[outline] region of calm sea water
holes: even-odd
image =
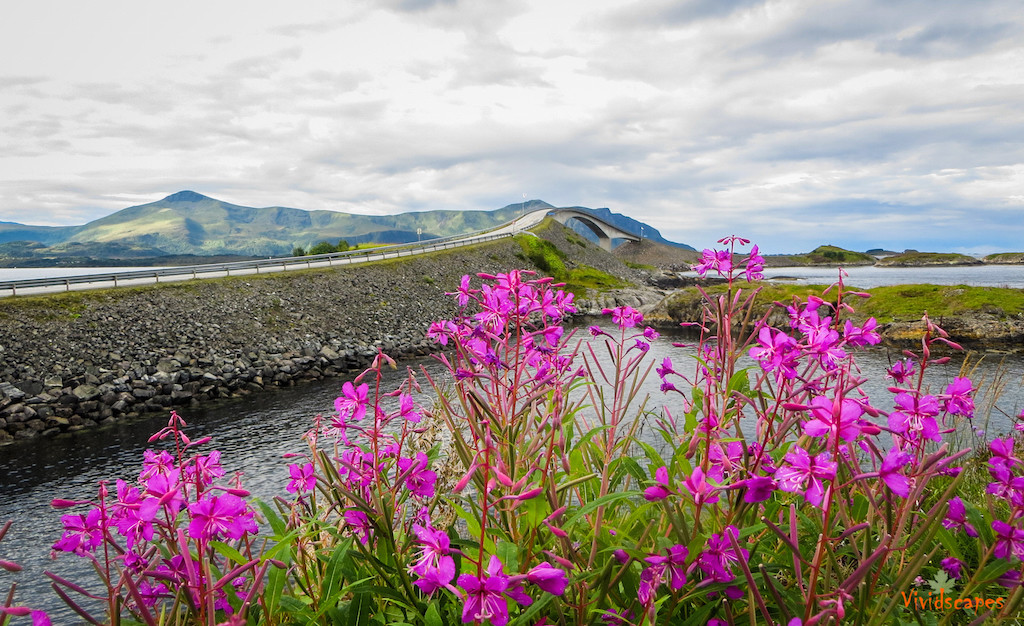
[[[60,513],[49,506],[52,498],[94,498],[99,480],[134,479],[140,470],[143,451],[156,445],[147,443],[148,437],[167,423],[164,415],[106,428],[0,448],[0,521],[13,520],[12,530],[0,546],[0,557],[21,563],[26,569],[18,574],[0,574],[0,590],[5,590],[11,581],[18,580],[20,600],[54,612],[54,623],[73,623],[77,621],[48,587],[42,572],[49,570],[80,582],[93,580],[84,560],[62,553],[57,561],[50,560],[50,546],[61,534]],[[344,380],[332,379],[228,401],[206,408],[180,411],[190,425],[189,434],[193,439],[206,435],[214,437],[206,449],[219,449],[227,473],[242,472],[244,486],[263,499],[286,495],[284,490],[289,478],[284,453],[304,451],[302,435],[310,429],[315,415],[330,413]],[[1024,359],[1017,357],[986,357],[973,374],[988,390],[998,385],[1003,388],[998,398],[983,394],[977,400],[980,409],[976,425],[992,434],[1008,432],[1012,426],[1011,417],[1024,408]],[[884,370],[896,356],[880,349],[860,354],[858,360],[873,386],[864,388],[875,403],[889,409],[892,395],[885,390]],[[677,365],[692,367],[692,351],[671,346],[674,337],[655,342],[648,356],[658,363],[669,355]],[[933,369],[928,383],[934,389],[944,388],[959,371],[958,363]],[[396,387],[405,372],[404,366],[425,366],[437,373],[439,369],[433,360],[407,361],[383,383],[385,391]],[[651,395],[654,406],[673,405],[674,399],[660,393],[658,378],[652,374],[644,390]],[[650,430],[643,436],[654,445],[665,445]],[[584,329],[577,336],[590,336]]]
[[[847,275],[844,279],[844,284],[867,289],[882,286],[905,284],[929,284],[1024,288],[1024,265],[984,265],[978,266],[926,267],[886,267],[870,266],[843,268]],[[765,280],[783,280],[806,284],[832,284],[838,280],[837,268],[814,267],[779,267],[764,269]],[[694,272],[687,272],[683,275],[696,276]]]
[[[872,266],[845,268],[848,276],[845,280],[847,285],[865,288],[901,284],[922,284],[990,286],[999,287],[1024,288],[1024,265],[984,265],[976,266],[892,268]],[[29,279],[59,276],[75,276],[91,274],[127,272],[149,269],[145,267],[84,267],[80,268],[0,268],[0,281]],[[830,284],[836,281],[838,274],[836,268],[812,267],[784,267],[765,269],[765,278],[771,280],[793,280],[804,283]],[[696,275],[690,271],[685,275]]]
[[[28,280],[42,278],[88,275],[91,274],[101,274],[120,273],[151,269],[151,267],[77,267],[73,268],[62,267],[58,268],[0,268],[0,281],[21,280]]]

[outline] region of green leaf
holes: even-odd
[[[429,606],[425,614],[425,626],[445,626],[440,614],[438,607],[438,601],[434,600]]]
[[[216,551],[230,560],[239,565],[243,565],[249,562],[249,560],[242,556],[240,552],[234,548],[222,542],[216,541],[210,541],[209,544]]]
[[[287,576],[287,570],[271,566],[267,572],[267,581],[263,596],[268,615],[273,615],[277,612],[277,608],[282,602],[282,594]]]
[[[336,548],[332,553],[327,563],[321,588],[321,597],[326,600],[341,594],[344,578],[343,569],[348,553],[351,541],[347,541]]]
[[[643,492],[635,490],[609,494],[589,502],[574,513],[564,523],[563,528],[569,528],[580,518],[601,506],[609,504],[620,500],[632,498],[638,498]]]
[[[557,597],[549,593],[545,593],[541,598],[533,603],[516,618],[510,622],[512,626],[522,626],[535,624],[535,617],[549,604]]]
[[[985,567],[985,568],[978,577],[978,580],[983,583],[994,581],[996,579],[1011,568],[1011,564],[1007,561],[1003,559],[997,559]]]
[[[286,612],[296,616],[301,615],[305,617],[304,622],[307,623],[312,617],[309,611],[309,607],[298,599],[289,595],[280,596],[280,607]]]
[[[936,574],[933,580],[927,581],[934,594],[938,594],[944,590],[947,594],[952,594],[955,589],[955,583],[950,579],[945,571],[939,570]]]
[[[515,572],[519,570],[518,550],[518,546],[512,543],[505,541],[499,541],[497,547],[496,554],[504,566],[506,571]]]
[[[268,504],[256,498],[254,501],[260,509],[262,513],[267,520],[276,536],[279,537],[285,535],[287,531],[287,526],[285,522],[280,516],[276,510]]]
[[[373,606],[373,600],[370,593],[355,593],[348,607],[346,623],[349,626],[367,626],[370,622]]]

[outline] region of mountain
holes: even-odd
[[[47,227],[0,222],[0,257],[40,256],[69,257],[84,254],[96,258],[137,258],[170,255],[222,255],[277,256],[290,254],[294,247],[309,247],[320,241],[336,242],[343,238],[353,245],[366,242],[399,243],[460,234],[493,227],[509,221],[523,213],[554,207],[540,200],[518,203],[490,211],[437,210],[385,216],[371,216],[323,210],[313,211],[282,207],[253,208],[231,204],[191,191],[181,191],[154,202],[127,208],[81,226]],[[572,207],[590,212],[626,230],[639,233],[642,226],[645,236],[664,241],[656,229],[606,209],[594,210]]]

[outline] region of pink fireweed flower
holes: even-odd
[[[431,339],[442,345],[447,345],[449,340],[458,335],[458,328],[454,322],[445,320],[432,322],[425,336]]]
[[[455,566],[453,558],[450,554],[450,540],[447,534],[442,531],[435,529],[428,523],[425,527],[415,523],[412,528],[419,541],[419,559],[409,567],[409,571],[421,578],[413,582],[425,593],[430,595],[437,589],[448,585],[456,574]]]
[[[870,345],[878,345],[881,341],[881,337],[875,330],[877,327],[877,320],[872,317],[867,320],[862,327],[855,326],[850,320],[846,320],[844,327],[844,339],[849,346],[860,347]]]
[[[1024,559],[1024,530],[1016,528],[1005,522],[1000,520],[994,520],[991,525],[996,534],[996,540],[993,554],[997,558],[1009,560],[1012,557],[1019,559]]]
[[[646,557],[644,561],[653,566],[661,566],[664,572],[668,573],[669,577],[669,588],[675,591],[682,589],[686,582],[686,574],[684,569],[689,552],[685,546],[677,544],[668,548],[668,556],[653,555]]]
[[[728,250],[724,250],[718,251],[710,249],[703,249],[701,260],[690,268],[703,278],[710,271],[716,272],[722,277],[728,277],[732,269],[732,253]]]
[[[214,495],[208,492],[199,500],[190,505],[188,509],[192,519],[188,531],[190,538],[208,540],[222,538],[241,539],[244,535],[257,533],[258,529],[254,519],[254,513],[243,499],[228,493]]]
[[[665,357],[662,362],[662,363],[656,370],[657,375],[663,379],[670,374],[674,374],[676,373],[673,368],[673,363],[670,357]]]
[[[837,438],[847,442],[852,441],[861,434],[860,419],[864,412],[863,406],[858,402],[852,399],[832,400],[819,395],[812,400],[809,410],[814,419],[804,423],[803,428],[805,434],[813,437],[828,436],[830,442]]]
[[[166,474],[156,474],[145,481],[145,491],[147,495],[155,497],[171,518],[175,517],[185,505],[185,497],[183,491],[184,486],[179,480],[180,473],[178,469]]]
[[[92,552],[103,543],[103,529],[101,525],[102,514],[99,508],[94,508],[84,515],[65,515],[60,518],[64,528],[61,538],[51,547],[55,550],[74,553],[82,555]]]
[[[186,482],[193,484],[197,483],[204,486],[209,486],[213,484],[215,478],[221,477],[225,475],[225,471],[221,465],[220,460],[221,453],[215,449],[207,456],[198,456],[191,462],[186,465],[184,469]]]
[[[463,275],[460,284],[457,294],[445,294],[448,295],[457,295],[457,300],[460,307],[467,307],[472,292],[469,288],[471,277],[468,275]]]
[[[956,377],[952,383],[948,385],[943,395],[941,395],[943,410],[952,415],[962,415],[968,418],[973,418],[975,408],[973,399],[970,395],[973,393],[972,382],[969,378],[961,377]]]
[[[785,464],[776,471],[775,478],[781,490],[792,493],[802,493],[807,501],[814,506],[820,506],[824,495],[824,489],[822,480],[830,480],[835,478],[837,463],[830,461],[829,453],[823,452],[812,458],[803,448],[794,446],[785,456]]]
[[[683,481],[683,485],[690,493],[694,502],[698,506],[705,504],[712,504],[718,502],[718,489],[707,482],[703,471],[699,466],[694,468],[693,473]]]
[[[963,564],[960,560],[954,557],[949,557],[941,560],[941,566],[949,575],[953,579],[958,581],[961,577],[961,571]]]
[[[902,392],[896,395],[894,401],[898,410],[890,413],[888,419],[889,429],[912,440],[917,440],[922,437],[937,442],[941,441],[935,416],[939,414],[939,407],[937,399],[931,395],[926,395],[919,397],[906,392]]]
[[[167,475],[177,471],[177,465],[174,459],[169,452],[165,451],[155,452],[147,449],[144,453],[143,469],[139,476],[139,481],[143,482],[156,475]]]
[[[416,407],[412,396],[404,393],[400,395],[400,405],[399,416],[413,423],[419,423],[422,419],[422,414],[416,410]]]
[[[758,362],[766,372],[774,372],[787,379],[793,379],[796,375],[796,368],[800,354],[800,349],[796,340],[782,331],[763,325],[758,334],[758,345],[751,348],[748,355]]]
[[[568,583],[567,576],[565,571],[551,566],[546,560],[529,570],[526,574],[526,580],[535,585],[543,591],[553,595],[559,596],[563,594]]]
[[[153,539],[154,533],[153,523],[159,509],[159,500],[154,497],[143,497],[138,488],[131,486],[122,480],[117,480],[117,500],[111,506],[111,521],[117,528],[119,533],[126,538],[126,545],[130,551],[139,540],[149,541]]]
[[[633,328],[643,321],[643,315],[638,311],[628,306],[620,306],[612,309],[605,308],[601,310],[603,315],[611,315],[613,322],[623,329],[628,328]]]
[[[357,536],[364,545],[368,544],[373,532],[373,528],[371,523],[365,512],[353,509],[349,509],[344,512],[343,516],[346,525],[353,534]]]
[[[892,379],[896,384],[901,385],[914,375],[916,365],[911,359],[907,358],[896,362],[891,367],[887,369],[887,377]]]
[[[1012,436],[1004,439],[994,438],[989,445],[990,451],[992,455],[989,460],[989,465],[1003,464],[1012,469],[1016,465],[1022,461],[1013,455],[1015,442]]]
[[[646,488],[644,492],[644,498],[651,502],[663,500],[673,493],[669,487],[668,471],[666,466],[662,466],[655,471],[655,477],[656,485]]]
[[[812,358],[816,360],[829,372],[835,371],[838,367],[840,361],[847,357],[846,351],[840,347],[840,338],[838,332],[828,327],[832,318],[825,318],[820,326],[811,326],[804,330],[804,344],[806,353]],[[816,313],[812,316],[817,317]]]
[[[359,420],[365,416],[367,410],[368,396],[368,384],[362,384],[357,387],[353,385],[349,380],[343,384],[342,395],[335,400],[335,409],[339,415],[351,418],[353,420]]]
[[[763,274],[765,259],[759,255],[759,249],[757,245],[754,245],[751,250],[747,259],[744,274],[747,281],[751,282],[765,278]]]
[[[736,486],[742,486],[746,487],[743,497],[744,502],[751,503],[763,502],[769,499],[772,495],[777,487],[776,481],[770,477],[762,476],[754,476],[736,484]]]
[[[397,463],[399,473],[405,477],[406,488],[414,495],[421,498],[432,498],[435,493],[436,473],[429,469],[429,460],[425,452],[418,452],[415,458],[400,458]]]
[[[909,496],[911,484],[911,479],[899,472],[900,469],[913,461],[914,457],[909,453],[900,451],[895,447],[890,449],[886,457],[883,461],[879,472],[879,476],[892,491],[901,497],[905,498]]]
[[[730,474],[742,461],[744,450],[744,442],[736,441],[729,441],[724,446],[718,442],[712,442],[708,451],[709,466],[705,477],[716,483],[724,483],[726,474]]]
[[[749,554],[747,550],[741,548],[740,554],[736,553],[728,536],[739,539],[738,529],[734,526],[730,525],[725,528],[721,534],[712,534],[707,541],[707,546],[700,554],[691,569],[695,566],[700,568],[708,580],[705,582],[730,582],[736,577],[731,568],[733,563],[738,563],[740,559],[749,560]]]
[[[994,463],[990,461],[989,471],[995,482],[989,483],[987,487],[986,492],[1008,501],[1013,507],[1024,507],[1024,477],[1016,477],[1005,463]]]
[[[952,530],[959,529],[963,529],[966,534],[971,537],[979,537],[978,533],[971,523],[967,521],[965,506],[961,499],[956,495],[948,501],[948,508],[947,515],[941,524],[946,528]]]
[[[504,574],[501,561],[497,557],[492,555],[487,568],[482,578],[469,574],[461,574],[458,579],[458,585],[466,591],[462,615],[462,623],[478,622],[483,623],[488,620],[494,626],[505,626],[509,618],[507,602],[505,596],[509,589],[509,577]]]
[[[810,295],[806,304],[800,308],[791,306],[787,307],[790,317],[790,327],[804,334],[822,334],[827,332],[831,329],[832,316],[822,317],[818,310],[823,305],[829,307],[822,299]],[[838,339],[838,332],[833,340]]]
[[[314,489],[316,484],[316,479],[313,464],[309,462],[303,465],[293,464],[289,465],[289,472],[291,479],[286,488],[287,492],[300,494]]]

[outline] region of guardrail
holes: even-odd
[[[362,250],[297,257],[289,257],[225,263],[159,268],[144,270],[22,280],[0,281],[0,295],[9,289],[11,295],[17,295],[17,290],[58,286],[64,286],[66,291],[70,291],[72,285],[112,283],[115,288],[121,282],[151,278],[158,284],[161,278],[189,276],[194,279],[206,274],[223,273],[230,277],[232,271],[254,270],[258,275],[262,269],[283,271],[321,266],[326,262],[328,266],[362,263],[374,260],[383,260],[466,246],[512,236],[513,232],[493,234],[495,228],[468,234],[434,239],[421,242],[383,246]],[[511,221],[498,229],[511,225]]]

